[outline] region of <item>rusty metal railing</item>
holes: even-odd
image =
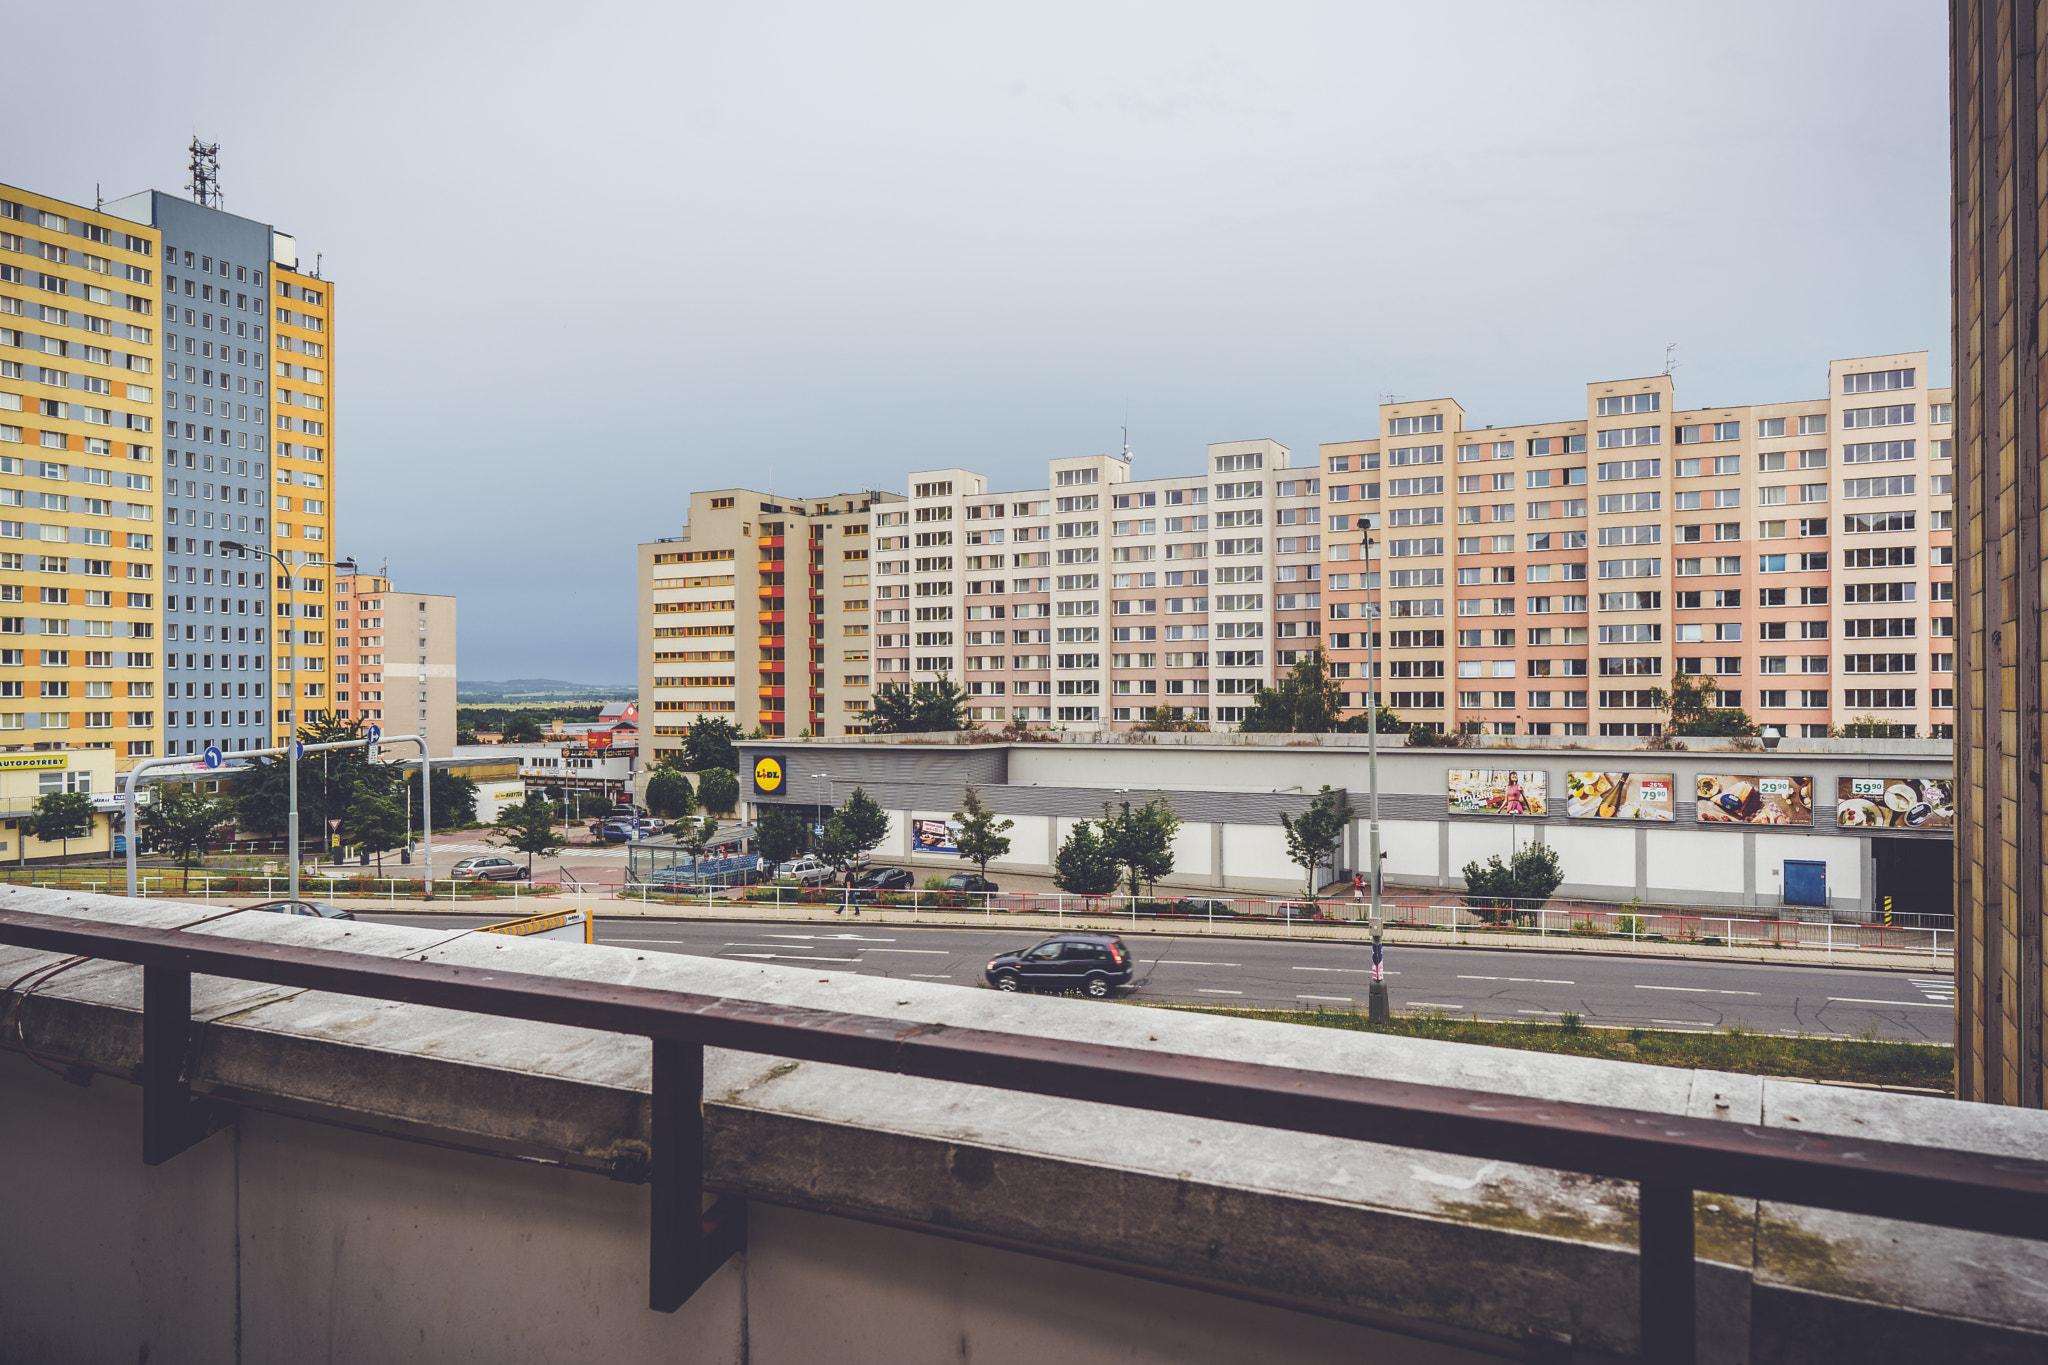
[[[648,1037],[653,1047],[650,1307],[673,1312],[743,1243],[744,1207],[728,1197],[703,1212],[702,1077],[705,1046],[1583,1173],[1639,1183],[1641,1332],[1645,1358],[1669,1363],[1694,1360],[1694,1190],[2035,1240],[2048,1240],[2048,1162],[1230,1060],[862,1015],[653,988],[402,959],[0,909],[0,944],[143,966],[144,1160],[160,1164],[208,1134],[204,1105],[182,1071],[190,1040],[193,973]]]

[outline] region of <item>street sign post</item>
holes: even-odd
[[[381,737],[381,727],[375,724],[371,724],[366,729],[366,736],[369,743],[373,745],[377,744]]]

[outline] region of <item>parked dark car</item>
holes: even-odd
[[[1094,998],[1106,997],[1112,988],[1129,987],[1134,976],[1134,960],[1119,936],[1099,934],[1065,934],[1052,937],[1027,949],[999,955],[988,964],[984,979],[997,990],[1082,990]]]
[[[962,873],[946,877],[943,889],[949,891],[987,893],[994,893],[1001,890],[996,883],[978,874]]]
[[[279,900],[247,907],[252,910],[292,914],[301,916],[348,920],[355,919],[353,913],[326,903],[303,900]]]
[[[621,844],[633,841],[639,837],[639,831],[632,825],[619,821],[607,821],[600,831],[600,836],[607,844]]]
[[[891,867],[883,867],[869,870],[854,881],[853,885],[856,889],[893,891],[913,889],[917,884],[913,874],[906,869]]]

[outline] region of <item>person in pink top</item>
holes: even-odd
[[[1519,783],[1517,774],[1510,773],[1503,803],[1503,812],[1512,815],[1526,814],[1527,810],[1523,790]]]

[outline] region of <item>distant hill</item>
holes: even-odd
[[[631,699],[637,696],[637,683],[599,685],[585,684],[556,679],[528,678],[524,679],[459,681],[457,701],[465,703],[593,699],[618,700]]]

